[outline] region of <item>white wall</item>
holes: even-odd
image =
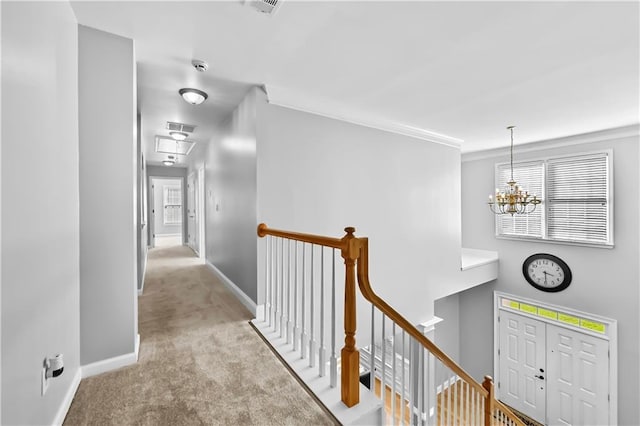
[[[205,172],[206,258],[222,272],[252,300],[256,300],[256,173],[256,140],[255,125],[257,89],[253,89],[247,95],[228,120],[224,122],[210,142],[205,158],[206,168]],[[194,156],[194,164],[198,163]]]
[[[258,174],[258,221],[274,228],[338,237],[342,237],[345,226],[355,226],[357,235],[369,237],[371,283],[375,291],[412,322],[416,324],[432,318],[434,311],[433,301],[459,284],[461,240],[460,211],[460,154],[458,148],[365,127],[321,116],[268,104],[263,101],[258,103]],[[358,318],[359,342],[367,340],[366,325],[371,312],[368,306],[360,305]],[[338,288],[340,301],[344,284],[342,280]],[[260,269],[257,274],[260,282],[265,275]],[[258,302],[262,303],[263,298],[261,285]],[[257,244],[262,251],[263,240]],[[260,250],[258,259],[265,258]]]
[[[134,353],[137,331],[137,314],[136,195],[136,112],[134,51],[132,40],[79,25],[79,75],[80,195],[81,361],[83,365]]]
[[[500,253],[499,279],[492,283],[460,293],[461,365],[479,380],[485,374],[491,374],[493,367],[493,291],[497,290],[616,319],[619,327],[619,424],[637,424],[640,414],[638,405],[639,385],[639,358],[640,319],[638,307],[640,274],[638,268],[640,253],[639,243],[640,215],[637,185],[639,181],[639,138],[635,136],[527,153],[515,151],[516,160],[604,149],[613,149],[614,193],[614,230],[615,248],[607,249],[538,242],[513,241],[495,238],[494,217],[486,206],[486,198],[494,189],[494,163],[509,160],[503,156],[464,162],[462,167],[463,209],[463,245],[467,247],[495,250]],[[555,254],[567,262],[572,271],[573,281],[567,289],[559,293],[547,293],[536,290],[526,282],[521,271],[522,263],[530,254],[543,252]]]
[[[2,2],[2,163],[1,167],[2,269],[2,343],[2,424],[51,424],[72,386],[72,380],[79,370],[79,254],[78,131],[78,29],[73,12],[67,2]],[[45,396],[40,395],[41,371],[44,357],[64,353],[65,370],[62,376],[52,380]]]

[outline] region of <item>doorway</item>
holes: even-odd
[[[151,220],[150,226],[151,230],[151,247],[162,247],[182,245],[183,239],[183,208],[182,179],[178,178],[163,178],[153,177],[151,180]]]
[[[615,321],[582,313],[565,308],[522,299],[508,295],[496,294],[497,305],[496,346],[496,380],[498,397],[504,403],[543,424],[564,425],[591,424],[615,424],[617,419],[616,395],[617,381],[616,374]]]

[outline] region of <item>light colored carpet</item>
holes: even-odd
[[[66,417],[64,425],[330,425],[335,423],[308,394],[274,355],[247,322],[252,316],[237,300],[193,254],[190,249],[180,246],[150,250],[143,297],[139,298],[139,331],[141,335],[140,357],[137,364],[83,380]]]

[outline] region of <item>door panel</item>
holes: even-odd
[[[609,423],[609,387],[608,383],[609,361],[609,341],[550,324],[547,324],[547,363],[549,370],[555,373],[548,379],[548,407],[550,424],[570,425],[604,425]]]
[[[500,399],[507,404],[540,422],[545,422],[545,380],[544,376],[545,362],[545,323],[534,319],[504,311],[500,315],[500,358],[499,362],[500,374]]]

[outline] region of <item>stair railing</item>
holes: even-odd
[[[258,237],[273,237],[267,241],[265,253],[264,321],[280,332],[280,336],[293,340],[294,350],[300,350],[301,358],[309,358],[309,366],[314,367],[317,353],[319,375],[324,376],[326,357],[324,319],[326,293],[324,256],[327,248],[332,250],[330,271],[331,283],[331,334],[329,356],[330,385],[337,386],[337,369],[335,309],[336,299],[335,270],[335,250],[339,250],[345,265],[344,306],[344,346],[340,351],[341,373],[341,400],[349,408],[359,403],[362,371],[368,372],[369,390],[382,400],[385,407],[385,424],[444,425],[524,426],[523,422],[507,407],[495,398],[493,380],[487,375],[482,385],[476,381],[450,357],[371,289],[368,273],[368,239],[355,237],[355,228],[345,228],[346,234],[341,239],[272,229],[261,223],[258,227]],[[361,353],[356,346],[356,281],[362,295],[371,304],[370,343]],[[314,295],[319,295],[319,323],[314,324]],[[319,326],[320,346],[313,335]],[[321,259],[318,267],[314,256],[319,250]],[[302,242],[302,251],[298,250],[298,242]],[[291,240],[295,243],[292,257]],[[320,283],[313,282],[318,275]],[[305,251],[310,244],[310,252]]]

